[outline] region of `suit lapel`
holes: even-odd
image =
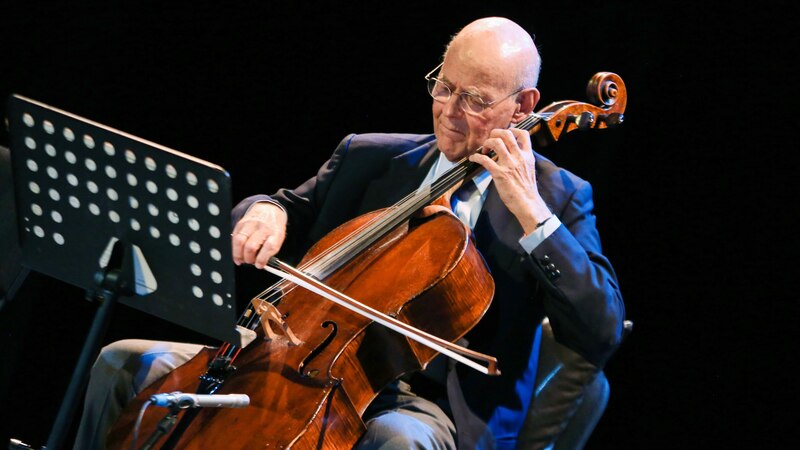
[[[510,270],[511,266],[524,251],[518,242],[525,233],[519,223],[502,202],[494,183],[491,183],[488,189],[487,197],[474,230],[477,246],[485,258],[493,260],[495,264]],[[548,205],[559,204],[554,199],[552,190],[546,178],[539,181],[538,187],[541,195]],[[546,159],[535,152],[537,173],[541,173],[540,160]]]
[[[519,223],[502,203],[494,183],[489,186],[486,199],[473,231],[478,249],[488,261],[493,261],[492,265],[506,268],[515,261],[520,251],[519,239],[524,235],[523,231]]]
[[[364,213],[392,205],[417,189],[424,179],[436,159],[437,149],[434,141],[404,153],[393,158],[385,175],[370,183],[365,194],[359,212]]]

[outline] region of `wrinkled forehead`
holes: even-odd
[[[471,35],[457,37],[448,49],[441,72],[442,78],[461,84],[473,84],[496,89],[502,91],[514,88],[519,79],[520,49],[512,40],[502,39],[502,36]]]
[[[516,78],[512,69],[500,61],[494,61],[490,58],[484,58],[480,55],[448,52],[439,73],[443,80],[463,88],[474,88],[486,93],[503,92],[514,87]]]

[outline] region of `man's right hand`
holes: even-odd
[[[287,221],[287,214],[278,206],[269,202],[260,202],[254,204],[236,225],[232,234],[233,261],[238,265],[243,263],[252,264],[261,270],[265,267],[270,257],[274,256],[280,249],[285,238]]]

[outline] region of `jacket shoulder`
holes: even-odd
[[[430,144],[435,140],[435,136],[431,134],[380,133],[367,133],[363,134],[352,134],[345,138],[348,152],[374,151],[377,149],[392,155],[398,155],[421,146]]]
[[[553,207],[557,207],[557,205],[562,205],[580,189],[592,189],[587,181],[568,170],[559,166],[549,159],[535,152],[536,163],[535,164],[537,181],[541,195],[547,203]]]

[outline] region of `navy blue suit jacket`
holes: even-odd
[[[484,257],[495,281],[495,297],[487,313],[466,337],[471,349],[497,357],[502,376],[489,377],[468,368],[457,366],[451,379],[462,398],[454,399],[453,385],[448,388],[461,444],[494,441],[497,447],[512,448],[529,404],[535,379],[540,325],[544,315],[549,317],[557,340],[601,367],[621,341],[624,308],[615,273],[603,254],[593,212],[592,188],[588,183],[536,153],[536,171],[540,194],[563,224],[529,254],[518,244],[524,230],[505,207],[492,183],[474,231],[476,246]],[[337,226],[361,214],[391,205],[419,187],[438,155],[433,135],[387,134],[347,135],[316,175],[295,189],[282,189],[270,196],[256,195],[243,200],[232,212],[235,224],[253,202],[270,198],[281,203],[290,215],[287,239],[279,256],[290,260],[300,258],[310,246]]]

